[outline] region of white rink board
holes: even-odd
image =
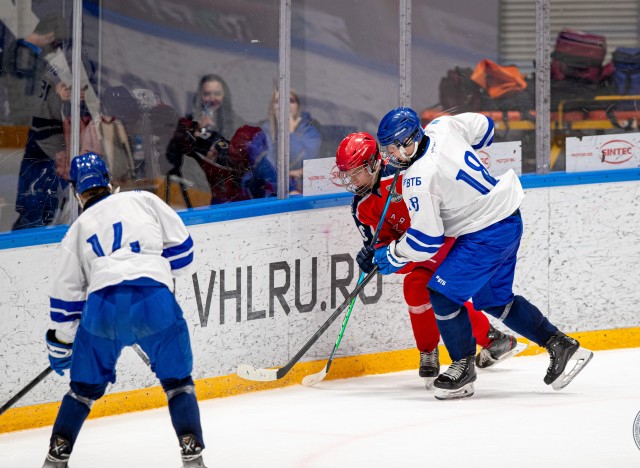
[[[350,288],[355,286],[358,271],[353,259],[362,242],[351,220],[349,206],[265,216],[189,227],[196,246],[196,274],[202,303],[199,311],[192,277],[178,279],[176,293],[192,332],[196,379],[231,374],[240,361],[263,367],[283,365],[297,352],[334,310],[331,301],[331,257],[336,261],[334,279],[346,278],[348,263],[354,268]],[[640,276],[637,266],[640,262],[640,181],[534,189],[528,190],[522,209],[525,227],[514,290],[534,302],[554,323],[567,332],[639,326]],[[56,245],[0,250],[0,354],[1,358],[0,395],[12,395],[47,366],[47,360],[43,338],[48,324],[48,293],[56,257]],[[356,307],[338,354],[351,355],[411,348],[414,344],[407,312],[401,296],[401,276],[386,277],[378,303]],[[118,365],[118,382],[107,391],[123,391],[157,385],[157,381],[133,351],[126,349]],[[57,401],[67,392],[68,377],[53,375],[37,386],[17,406]],[[339,318],[302,360],[327,358],[340,327]],[[298,303],[312,303],[311,272],[314,257],[317,264],[316,304],[310,312],[300,312],[296,304],[296,282],[299,286]],[[227,295],[235,296],[237,273],[240,277],[239,321],[236,299],[226,299],[222,316],[220,304],[222,275]],[[270,279],[272,292],[285,284],[288,268],[289,286],[283,296],[291,310],[286,314],[277,296],[269,300]],[[336,306],[342,301],[342,293],[335,291]],[[376,291],[376,284],[366,287],[372,297]],[[215,276],[208,302],[213,270]],[[247,308],[251,296],[251,312]]]

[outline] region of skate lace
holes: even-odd
[[[420,352],[420,367],[437,367],[439,364],[438,349],[437,351],[437,347],[434,351],[430,352]]]
[[[491,354],[489,350],[485,348],[482,348],[479,354],[479,361],[481,366],[485,364],[491,360]]]
[[[451,364],[445,373],[449,377],[453,380],[457,380],[464,372],[466,368],[466,364],[465,360],[459,360],[461,361],[456,361]]]

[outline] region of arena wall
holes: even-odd
[[[299,375],[268,385],[244,382],[234,375],[237,363],[246,362],[261,367],[283,365],[302,347],[356,284],[358,272],[355,256],[362,242],[351,220],[349,205],[336,206],[188,226],[196,245],[194,274],[176,280],[176,297],[183,308],[191,333],[199,397],[214,397],[299,382]],[[638,305],[640,301],[638,265],[640,261],[640,181],[630,181],[527,189],[522,211],[525,226],[515,284],[516,292],[530,299],[562,330],[585,335],[599,349],[640,345]],[[0,249],[0,403],[4,403],[48,365],[43,338],[48,325],[48,293],[57,258],[57,243]],[[402,300],[402,276],[380,277],[367,287],[352,316],[338,355],[346,356],[341,367],[336,365],[338,377],[417,367],[411,331],[406,308]],[[109,387],[106,402],[93,411],[96,416],[167,404],[152,373],[132,350],[126,348],[117,368],[118,382]],[[67,390],[68,376],[50,375],[0,418],[0,432],[52,423],[58,403]],[[312,362],[327,358],[341,325],[339,318],[295,368],[315,373],[323,365]]]

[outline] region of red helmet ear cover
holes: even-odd
[[[358,133],[353,133],[344,138],[339,145],[336,152],[336,165],[340,171],[347,171],[354,168],[366,166],[371,173],[379,156],[378,146],[373,136],[365,132]]]

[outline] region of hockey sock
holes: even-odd
[[[414,336],[418,350],[431,352],[437,347],[440,337],[434,313],[430,303],[419,307],[409,307],[409,314]]]
[[[488,313],[502,321],[508,327],[528,339],[541,346],[558,330],[540,311],[538,308],[521,296],[516,295],[511,303],[505,306],[491,307],[483,309]]]
[[[491,341],[487,336],[489,331],[490,323],[486,316],[481,312],[476,310],[471,302],[466,302],[465,306],[468,312],[470,323],[471,321],[472,332],[478,345],[484,348],[488,347]]]
[[[431,301],[441,336],[452,360],[457,361],[476,352],[476,342],[472,334],[471,325],[468,313],[466,308],[454,302],[437,291],[431,290]]]
[[[63,438],[68,442],[71,449],[72,450],[78,435],[81,429],[83,424],[90,412],[90,406],[85,403],[80,401],[69,394],[66,394],[63,399],[53,427],[52,434],[57,435]]]
[[[161,381],[164,389],[167,394],[169,410],[173,426],[178,437],[188,434],[193,434],[204,448],[205,446],[202,434],[199,409],[192,379],[189,377],[184,379],[169,379]]]

